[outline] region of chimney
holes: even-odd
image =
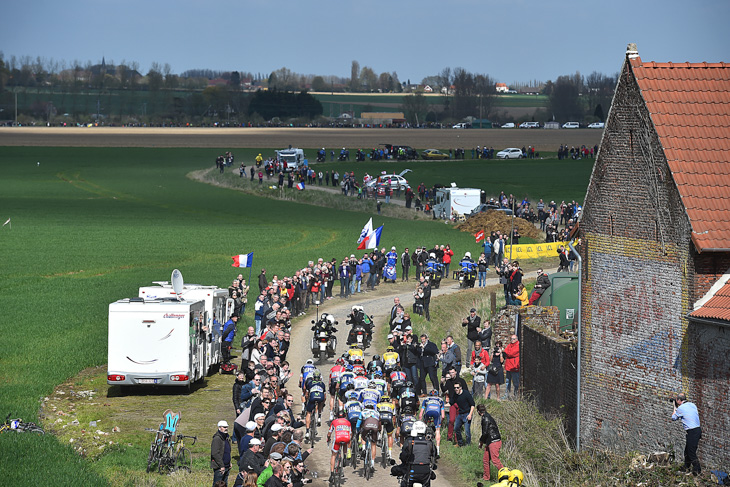
[[[634,43],[629,43],[627,46],[626,54],[629,60],[630,59],[635,59],[639,57],[637,45]]]

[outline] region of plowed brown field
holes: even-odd
[[[465,130],[453,129],[332,129],[310,128],[149,128],[67,127],[1,127],[0,132],[0,146],[102,147],[189,147],[235,149],[240,148],[272,148],[292,146],[310,149],[320,147],[372,148],[385,143],[409,145],[419,150],[428,148],[445,149],[461,147],[469,150],[478,146],[490,146],[498,150],[509,147],[535,146],[537,151],[556,151],[560,144],[592,146],[600,142],[601,130],[582,129],[572,130],[518,129]]]

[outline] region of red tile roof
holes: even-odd
[[[730,280],[725,285],[716,292],[704,305],[690,313],[690,317],[723,320],[730,321]]]
[[[723,250],[730,251],[730,63],[669,63],[643,62],[638,57],[629,61],[661,142],[666,157],[692,226],[692,239],[698,251]]]

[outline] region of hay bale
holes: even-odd
[[[457,225],[458,230],[474,234],[483,229],[488,236],[493,231],[500,231],[505,235],[509,235],[512,227],[512,217],[500,211],[490,210],[471,217],[464,223]],[[522,237],[534,239],[540,239],[543,237],[542,232],[531,223],[524,219],[515,217],[514,224]]]

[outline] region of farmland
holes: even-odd
[[[331,257],[349,254],[363,224],[371,214],[298,205],[196,183],[185,176],[191,171],[211,166],[216,155],[231,149],[243,160],[261,148],[284,147],[292,140],[304,147],[317,147],[325,137],[345,137],[337,132],[310,132],[250,133],[218,132],[147,135],[71,130],[65,132],[4,130],[0,134],[0,162],[4,171],[0,184],[0,217],[12,220],[0,233],[0,246],[4,260],[0,276],[0,297],[4,312],[0,350],[0,411],[34,421],[43,398],[58,384],[76,375],[81,369],[106,363],[106,316],[108,302],[135,294],[139,285],[168,278],[171,268],[180,267],[189,282],[226,285],[231,275],[230,256],[245,251],[255,251],[254,266],[265,266],[273,273],[285,274],[315,256]],[[33,466],[44,464],[58,485],[103,484],[100,465],[82,460],[68,447],[50,438],[3,434],[0,439],[0,475],[11,485],[47,483],[46,474]],[[384,244],[401,247],[449,241],[454,248],[473,246],[473,237],[440,223],[375,217],[385,226]],[[354,134],[364,134],[378,141],[397,132],[345,131],[349,140],[362,143]],[[438,165],[424,165],[424,178],[445,178]],[[537,175],[525,184],[540,184],[539,172],[552,169],[533,160],[531,170]],[[574,194],[587,182],[588,168],[575,184]],[[427,134],[458,131],[414,131],[414,140]],[[125,147],[142,143],[152,148]],[[26,454],[19,466],[18,450]],[[415,235],[429,235],[422,243]],[[513,163],[493,163],[495,168]],[[177,143],[187,148],[168,148]]]

